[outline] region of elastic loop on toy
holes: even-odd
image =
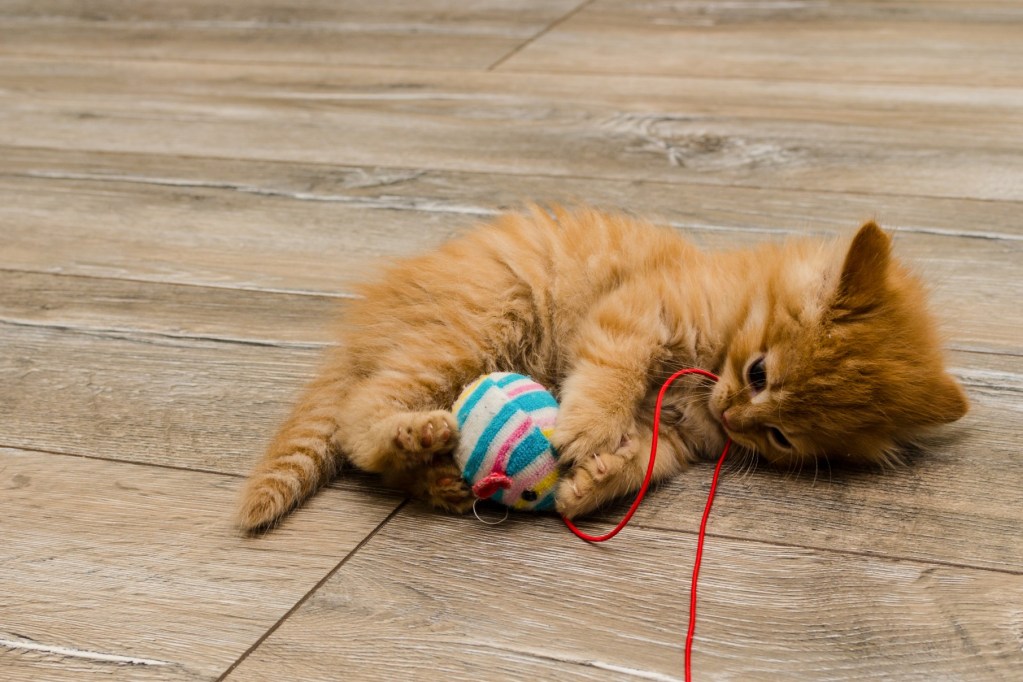
[[[475,517],[481,522],[487,525],[498,525],[504,522],[509,517],[509,510],[506,506],[504,509],[504,516],[500,519],[496,521],[486,521],[478,513],[476,505],[483,498],[476,498],[473,503],[472,508]]]

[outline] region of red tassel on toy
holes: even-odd
[[[511,478],[502,473],[492,473],[474,484],[472,488],[474,494],[477,498],[484,499],[489,498],[498,492],[498,490],[510,488],[513,482]]]

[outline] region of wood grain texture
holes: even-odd
[[[149,334],[172,339],[190,339],[282,348],[317,349],[332,343],[336,318],[343,311],[345,299],[337,296],[286,293],[194,285],[174,285],[127,279],[0,270],[0,323],[132,338]]]
[[[318,350],[239,344],[110,331],[68,333],[49,328],[15,327],[0,326],[5,351],[0,359],[0,375],[6,388],[0,399],[0,445],[236,474],[247,473],[307,379],[313,375],[320,355]]]
[[[12,106],[0,111],[0,145],[342,164],[650,180],[724,185],[1021,200],[1023,175],[1019,162],[1023,127],[1016,115],[1023,94],[1009,88],[820,85],[804,83],[768,84],[751,81],[740,88],[745,97],[738,103],[734,81],[475,73],[201,64],[0,59],[0,86],[8,91]]]
[[[928,281],[953,346],[964,349],[1018,352],[1023,313],[1016,302],[1023,296],[1023,280],[1016,276],[1023,258],[1023,233],[1017,217],[1021,204],[891,196],[886,197],[638,183],[433,172],[218,162],[199,165],[181,161],[153,169],[132,157],[87,155],[66,167],[22,149],[9,163],[9,175],[0,177],[0,221],[7,237],[0,268],[283,292],[311,292],[343,297],[387,259],[428,249],[507,208],[519,208],[525,198],[582,198],[611,207],[641,207],[644,214],[674,224],[706,248],[724,248],[796,234],[849,233],[861,220],[873,217],[896,230],[896,248]],[[296,340],[296,316],[309,307],[295,298],[281,297],[288,327],[278,338]],[[22,313],[0,312],[0,319],[20,320],[25,308],[13,282],[5,299]],[[229,293],[211,296],[203,319],[219,316],[218,306],[231,306]],[[320,329],[305,336],[321,342],[325,335]],[[246,339],[261,339],[256,322]],[[59,295],[48,305],[68,308]],[[264,305],[252,297],[238,306]],[[82,230],[82,213],[89,216],[89,230]],[[328,307],[325,303],[312,305],[313,314]],[[195,291],[183,300],[200,301]],[[179,289],[165,300],[186,295]]]
[[[303,0],[299,3],[183,0],[175,3],[96,0],[85,3],[56,0],[25,2],[19,0],[0,4],[0,31],[4,36],[0,51],[10,54],[52,55],[67,58],[96,57],[158,60],[184,58],[197,61],[264,62],[396,66],[483,69],[515,49],[576,5],[579,0],[479,0],[469,3],[447,0],[366,3],[359,0]]]
[[[487,527],[471,518],[436,517],[407,507],[231,674],[228,680],[327,679],[341,670],[348,679],[563,680],[681,679],[693,540],[690,534],[632,529],[606,547],[579,542],[556,520],[517,515],[501,526]],[[1010,679],[1022,664],[1019,603],[1023,596],[1023,576],[820,552],[715,538],[705,549],[693,666],[698,679],[798,680],[897,679]]]
[[[0,506],[4,511],[0,580],[0,661],[4,679],[13,682],[64,679],[184,680],[213,679],[233,662],[355,548],[398,505],[396,497],[330,489],[306,509],[308,513],[262,538],[240,538],[228,523],[238,478],[0,448]]]
[[[502,69],[550,72],[681,75],[702,77],[861,82],[1021,85],[1023,9],[1015,2],[856,1],[832,2],[805,1],[717,2],[698,0],[598,0],[504,63]]]

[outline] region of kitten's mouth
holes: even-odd
[[[746,444],[747,440],[744,436],[744,432],[740,429],[737,429],[733,424],[729,423],[727,415],[727,409],[718,415],[718,419],[727,437],[742,444]]]
[[[734,425],[730,423],[727,414],[728,410],[724,409],[718,416],[718,420],[728,435],[731,436],[736,433],[740,433],[742,429],[737,429]]]

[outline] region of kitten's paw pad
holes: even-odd
[[[271,478],[259,478],[250,481],[243,492],[235,518],[236,524],[242,531],[249,532],[258,530],[269,526],[289,511],[294,504],[293,497],[281,481]]]
[[[457,432],[457,423],[454,416],[449,411],[438,410],[430,412],[410,413],[402,416],[397,425],[394,438],[396,446],[405,453],[430,455],[451,450],[455,444]]]

